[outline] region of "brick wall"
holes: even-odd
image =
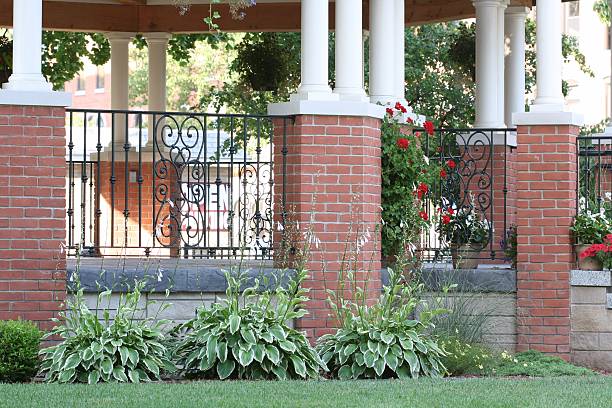
[[[579,129],[574,126],[518,126],[517,196],[518,248],[517,294],[518,324],[517,350],[534,349],[559,355],[568,360],[570,355],[570,287],[569,280],[573,259],[569,228],[575,215],[576,185],[576,139]]]
[[[51,327],[50,319],[56,316],[65,298],[65,256],[59,247],[64,243],[66,231],[65,184],[66,171],[65,156],[65,112],[63,108],[1,105],[0,110],[0,300],[0,319],[27,319],[37,322],[43,330]]]
[[[370,238],[357,257],[355,264],[358,273],[357,280],[366,287],[368,300],[376,299],[380,292],[380,228],[381,195],[380,119],[358,117],[302,115],[296,117],[294,125],[289,120],[286,135],[287,156],[283,156],[283,131],[282,120],[275,121],[275,150],[274,154],[276,221],[280,220],[283,186],[285,187],[286,201],[285,205],[290,221],[299,221],[301,234],[307,229],[312,215],[314,219],[312,227],[315,235],[320,241],[318,247],[313,246],[308,266],[310,276],[303,286],[310,289],[310,300],[305,307],[310,313],[295,325],[305,331],[311,339],[333,331],[337,324],[329,316],[330,310],[326,302],[327,296],[325,289],[335,289],[350,228],[353,232],[352,241],[357,230],[370,232]],[[277,249],[280,241],[277,233],[275,241]],[[283,178],[283,166],[285,158],[286,172]]]

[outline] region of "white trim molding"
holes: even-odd
[[[357,116],[370,117],[382,119],[386,115],[385,107],[383,106],[367,102],[351,101],[323,101],[301,100],[293,100],[288,102],[268,104],[268,115],[314,115],[337,116]]]
[[[69,92],[43,91],[21,91],[4,89],[0,91],[0,105],[12,105],[35,106],[46,106],[67,107],[72,105],[72,94]]]

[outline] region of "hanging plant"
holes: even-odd
[[[237,47],[238,56],[233,63],[233,68],[239,73],[243,80],[249,84],[253,90],[260,91],[277,91],[286,80],[291,77],[291,72],[288,54],[282,45],[282,39],[275,33],[263,33],[259,34],[247,34],[244,39]]]

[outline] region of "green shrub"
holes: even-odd
[[[178,366],[187,377],[194,378],[221,379],[298,379],[317,378],[321,369],[326,368],[304,334],[287,326],[286,322],[304,316],[307,312],[302,307],[303,302],[307,300],[306,291],[300,287],[306,276],[304,268],[298,268],[295,276],[289,280],[288,288],[277,287],[273,289],[266,289],[256,280],[254,286],[241,291],[242,286],[246,280],[245,275],[239,271],[235,274],[226,273],[227,286],[226,299],[207,308],[199,309],[196,318],[179,327],[177,331],[186,331],[185,335],[178,343],[174,353]]]
[[[39,347],[42,335],[41,331],[31,322],[10,320],[12,321],[0,321],[0,382],[23,382],[30,381],[37,373],[39,364],[38,355]]]
[[[476,344],[472,345],[464,342],[457,338],[448,338],[439,341],[439,345],[443,348],[446,354],[442,359],[442,361],[447,370],[447,374],[451,376],[457,376],[469,374],[478,375],[485,375],[491,371],[493,362],[495,361],[495,357],[489,349],[481,345]]]
[[[565,376],[583,376],[596,375],[595,372],[587,368],[575,366],[558,357],[549,355],[536,351],[527,351],[517,354],[513,357],[504,352],[493,368],[493,373],[498,376],[519,376],[542,377]]]
[[[383,294],[377,303],[369,307],[365,301],[365,290],[357,285],[350,285],[351,298],[346,298],[342,283],[338,291],[330,291],[330,304],[342,326],[336,333],[322,336],[318,342],[317,349],[323,360],[328,365],[331,377],[342,379],[378,378],[415,378],[421,376],[441,377],[446,371],[441,359],[445,354],[437,344],[435,338],[427,333],[431,326],[431,317],[441,311],[421,312],[420,321],[411,318],[417,306],[421,303],[416,295],[423,287],[413,283],[404,283],[400,273],[389,270],[391,283],[383,288]],[[356,274],[350,271],[346,273],[348,282],[352,282]]]
[[[173,367],[167,356],[167,350],[161,328],[168,321],[160,320],[154,323],[149,319],[137,319],[142,290],[146,284],[143,280],[134,283],[134,289],[121,296],[115,318],[111,320],[108,305],[104,310],[102,319],[88,308],[84,301],[82,288],[78,288],[72,299],[67,302],[68,312],[62,314],[63,321],[55,320],[59,325],[47,335],[58,335],[65,340],[60,343],[39,352],[43,356],[42,371],[47,382],[71,383],[76,382],[94,384],[100,382],[131,382],[135,383],[160,379],[160,373],[164,370],[171,371]],[[98,303],[110,302],[111,290],[99,294]]]

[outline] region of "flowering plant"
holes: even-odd
[[[576,244],[581,244],[602,243],[605,237],[612,232],[612,224],[607,216],[604,208],[602,207],[599,212],[593,212],[586,208],[586,201],[583,196],[580,200],[579,213],[575,218],[574,223],[570,228],[570,230],[574,235]]]
[[[603,243],[599,243],[593,244],[585,250],[580,253],[580,258],[583,259],[591,257],[597,258],[602,264],[605,269],[612,269],[612,234],[607,234],[604,238]]]
[[[392,258],[403,250],[402,245],[417,241],[423,228],[431,221],[425,204],[432,185],[440,175],[440,166],[435,160],[429,161],[427,148],[435,149],[433,138],[429,138],[429,145],[423,139],[434,134],[434,125],[430,122],[421,123],[417,120],[407,117],[408,109],[399,102],[386,109],[387,114],[383,120],[381,131],[382,151],[382,216],[384,225],[382,231],[382,246],[384,258]],[[417,131],[414,126],[423,126],[425,131]]]
[[[476,245],[480,247],[485,247],[489,240],[491,228],[491,224],[474,210],[473,206],[465,206],[457,210],[455,205],[451,205],[446,202],[443,208],[439,208],[440,216],[440,232],[447,242],[459,246],[469,244]]]

